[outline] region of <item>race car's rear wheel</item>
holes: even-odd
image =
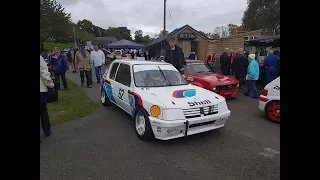
[[[103,106],[106,106],[111,104],[111,103],[102,86],[101,89],[101,95],[100,99]]]
[[[265,113],[266,111],[266,115],[270,121],[271,120],[273,122],[280,123],[280,101],[272,101],[268,103],[267,102]]]
[[[148,113],[142,108],[138,108],[135,114],[134,118],[135,126],[135,130],[137,135],[141,140],[146,141],[150,140],[154,138],[154,136],[150,123],[148,116]]]

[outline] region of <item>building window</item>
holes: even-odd
[[[250,36],[249,39],[251,40],[259,38],[255,36]]]
[[[244,41],[248,41],[249,39],[249,37],[248,36],[244,36]]]

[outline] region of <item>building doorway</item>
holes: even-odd
[[[198,52],[198,41],[191,41],[191,52],[195,52],[196,55]]]

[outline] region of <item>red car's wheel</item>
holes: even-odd
[[[273,101],[269,102],[266,106],[266,114],[269,119],[274,122],[279,123],[280,123],[280,101]]]

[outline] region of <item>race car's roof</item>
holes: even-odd
[[[148,64],[152,65],[157,64],[167,64],[169,63],[158,61],[147,61],[141,60],[125,59],[120,59],[122,60],[118,59],[120,60],[114,60],[114,62],[118,62],[120,63],[125,61],[127,63],[131,65],[141,64],[145,64],[149,65]]]

